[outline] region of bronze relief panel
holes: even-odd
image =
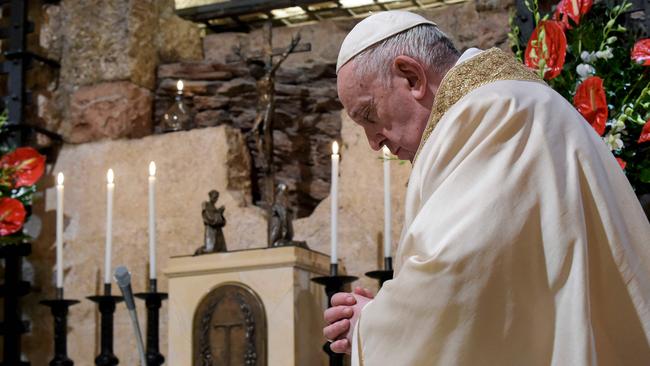
[[[197,308],[194,316],[193,333],[193,366],[267,366],[267,339],[266,318],[263,304],[257,295],[249,288],[242,284],[230,283],[215,288],[206,295]]]

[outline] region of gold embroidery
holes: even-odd
[[[497,48],[492,48],[450,69],[444,77],[436,94],[430,118],[422,136],[414,161],[418,156],[425,143],[444,114],[463,97],[472,91],[480,87],[493,82],[503,80],[519,80],[544,82],[537,75],[518,62],[510,55]]]

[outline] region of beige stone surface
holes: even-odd
[[[197,24],[182,19],[174,14],[174,0],[158,0],[158,7],[160,12],[158,20],[158,32],[156,32],[156,43],[160,62],[171,62],[195,60],[199,60],[203,58],[202,42],[202,33]]]
[[[65,0],[61,2],[63,15],[62,28],[63,39],[60,82],[65,87],[87,85],[105,81],[128,80],[152,90],[155,80],[156,52],[154,39],[158,24],[155,0]]]
[[[148,164],[151,159],[157,163],[157,262],[160,275],[170,256],[191,254],[203,241],[203,226],[200,207],[210,189],[218,189],[221,193],[218,205],[225,205],[225,215],[228,222],[224,232],[229,250],[265,246],[266,225],[260,209],[242,204],[241,193],[228,190],[228,174],[226,166],[229,147],[225,126],[148,137],[143,139],[110,141],[63,147],[53,171],[65,173],[65,204],[64,259],[66,271],[65,283],[66,297],[82,299],[70,312],[68,341],[70,357],[79,365],[91,365],[98,351],[99,339],[99,322],[97,308],[84,297],[98,293],[104,270],[103,259],[105,235],[105,175],[109,167],[115,171],[115,192],[113,250],[113,266],[126,265],[132,273],[134,293],[144,291],[148,276],[147,191]],[[37,305],[37,301],[53,294],[52,273],[54,266],[54,219],[55,191],[52,177],[43,180],[47,187],[42,198],[38,198],[33,210],[43,223],[41,236],[34,244],[32,259],[37,270],[35,281],[36,291],[26,305],[26,314],[35,321],[32,335],[26,338],[26,353],[34,365],[46,364],[51,357],[51,318],[42,306]],[[127,310],[120,304],[115,315],[115,352],[123,365],[136,365],[137,361]],[[161,349],[167,350],[167,325],[163,320],[161,331]],[[142,303],[138,301],[138,312],[143,328],[145,323],[145,310]],[[160,291],[167,291],[167,281],[163,277],[159,283]],[[162,307],[161,319],[167,319],[167,304]]]
[[[352,122],[343,110],[342,115],[342,139],[339,188],[339,219],[338,252],[340,263],[346,267],[348,274],[360,277],[353,285],[366,287],[374,291],[378,288],[376,281],[364,276],[365,272],[382,268],[383,264],[383,231],[384,219],[383,196],[383,162],[380,152],[371,150],[362,128]],[[296,240],[306,240],[311,248],[326,253],[330,253],[330,207],[331,201],[329,196],[319,204],[311,216],[295,221]],[[393,210],[392,217],[392,253],[394,254],[398,243],[403,217],[404,196],[411,166],[408,162],[391,161],[391,202]]]
[[[151,106],[153,99],[151,92],[130,82],[122,81],[120,82],[108,82],[80,88],[70,97],[70,119],[66,133],[69,142],[80,143],[105,139],[112,139],[128,137],[142,137],[151,133]]]
[[[243,284],[254,292],[264,304],[267,323],[267,353],[269,366],[310,365],[326,365],[326,358],[320,347],[324,341],[321,328],[321,320],[326,301],[322,287],[310,281],[311,277],[326,275],[329,269],[329,259],[326,255],[294,247],[277,248],[212,254],[199,257],[170,258],[165,273],[169,279],[169,339],[168,364],[173,365],[192,365],[192,342],[195,311],[202,299],[212,290],[220,285],[233,282]]]

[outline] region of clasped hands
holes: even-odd
[[[330,347],[333,352],[340,353],[350,353],[352,341],[352,332],[359,318],[362,309],[374,296],[369,290],[356,287],[352,293],[340,292],[332,296],[331,303],[331,307],[324,312],[324,319],[327,324],[323,329],[323,333],[326,339],[331,341]]]

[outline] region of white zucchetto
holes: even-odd
[[[338,74],[340,68],[357,55],[375,44],[401,32],[422,24],[430,24],[435,26],[436,24],[417,14],[406,11],[395,10],[379,12],[368,17],[357,24],[346,37],[343,42],[340,49],[337,62],[336,73]]]

